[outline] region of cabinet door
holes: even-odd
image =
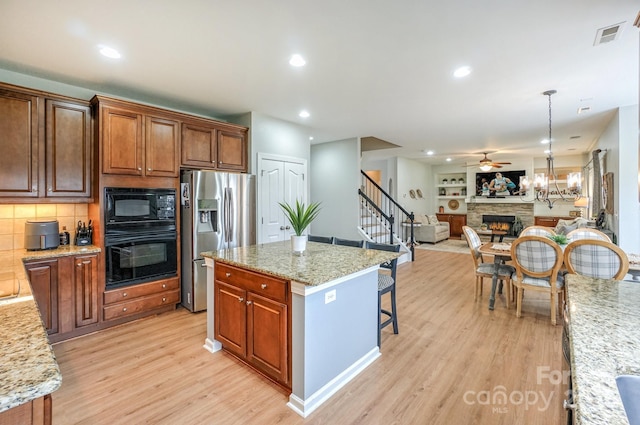
[[[76,256],[74,260],[74,269],[75,327],[81,327],[98,322],[99,315],[98,304],[98,255],[87,255],[85,256]]]
[[[216,167],[216,130],[211,127],[203,126],[187,123],[182,123],[181,153],[181,165],[187,167],[194,167],[208,169],[212,169]]]
[[[0,196],[7,197],[38,197],[38,97],[0,89],[0,145],[2,149],[2,155],[0,155]]]
[[[139,175],[143,175],[142,167],[143,163],[142,153],[143,145],[143,118],[142,114],[133,111],[108,107],[104,107],[102,114],[102,121],[103,165],[103,173],[112,174]]]
[[[46,190],[45,197],[90,197],[92,152],[90,131],[91,121],[90,106],[54,100],[46,100],[46,125],[45,136],[46,158]]]
[[[222,343],[225,349],[238,355],[245,359],[246,355],[246,292],[241,289],[216,280],[214,285],[215,289],[214,334],[215,339]]]
[[[268,375],[285,384],[289,384],[288,373],[288,359],[287,355],[288,331],[287,305],[269,299],[248,291],[247,310],[248,321],[247,336],[247,361]]]
[[[41,317],[48,334],[50,335],[58,332],[58,260],[49,260],[45,261],[25,264],[26,273],[31,285],[32,291],[40,312]]]
[[[450,215],[450,236],[459,237],[461,236],[463,231],[462,227],[466,225],[466,215]]]
[[[178,143],[179,133],[179,122],[151,116],[146,116],[145,119],[146,128],[145,151],[146,169],[145,173],[147,176],[176,177],[179,175]]]
[[[235,132],[220,130],[217,135],[217,153],[218,163],[217,168],[226,170],[243,171],[247,171],[246,150],[246,132]]]

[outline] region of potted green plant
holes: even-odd
[[[296,200],[295,207],[285,202],[279,203],[284,212],[287,219],[290,223],[294,231],[295,235],[291,236],[293,252],[303,252],[306,248],[306,236],[302,236],[305,230],[317,216],[320,211],[320,203],[311,203],[307,205]]]
[[[569,240],[566,235],[562,234],[558,234],[549,236],[548,237],[555,242],[560,245],[567,245],[569,242]]]

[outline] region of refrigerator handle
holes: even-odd
[[[229,242],[233,241],[234,230],[233,226],[234,220],[233,221],[234,213],[233,207],[234,209],[233,189],[229,188],[228,201],[228,217],[229,229],[228,238]]]
[[[227,189],[225,186],[223,193],[223,197],[222,218],[223,223],[224,241],[225,243],[228,242],[228,222],[227,215],[228,217],[227,198]]]

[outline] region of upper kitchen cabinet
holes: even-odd
[[[92,151],[91,118],[89,103],[84,101],[8,85],[0,84],[0,144],[3,154],[0,158],[0,197],[3,202],[33,202],[35,197],[41,202],[46,199],[52,202],[86,202],[91,200]]]
[[[96,115],[98,119],[98,135],[102,149],[102,173],[154,177],[179,177],[179,136],[180,122],[170,113],[163,113],[157,109],[135,104],[96,96],[92,101],[97,110]]]
[[[38,128],[39,122],[38,103],[38,96],[29,94],[17,92],[0,87],[0,144],[2,151],[0,158],[0,197],[24,197],[29,198],[38,197],[38,167],[39,149]]]
[[[183,122],[182,127],[182,146],[181,166],[188,168],[212,169],[243,172],[247,172],[247,128],[210,120],[203,120],[196,122]]]

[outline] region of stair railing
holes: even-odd
[[[409,233],[407,243],[411,252],[412,262],[415,258],[414,245],[414,221],[415,217],[413,212],[409,212],[405,209],[363,171],[361,170],[362,179],[361,186],[358,190],[361,202],[364,208],[368,210],[371,215],[376,218],[377,223],[365,223],[366,217],[361,217],[361,226],[368,234],[369,231],[378,233],[385,232],[389,234],[389,243],[393,244],[394,235],[401,240],[403,231],[402,227],[406,226]],[[400,225],[398,227],[398,235],[394,230],[394,226],[397,221]],[[399,216],[400,220],[396,221]]]

